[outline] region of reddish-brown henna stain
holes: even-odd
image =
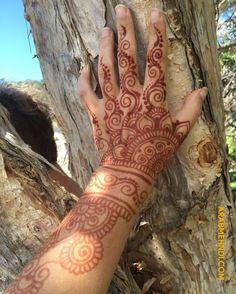
[[[91,110],[89,110],[93,125],[96,145],[102,156],[101,165],[107,169],[129,172],[143,180],[150,183],[163,168],[165,163],[174,153],[183,140],[189,129],[189,122],[178,122],[173,123],[169,113],[162,103],[166,98],[166,87],[164,79],[164,73],[160,63],[163,53],[163,38],[159,30],[155,27],[156,35],[156,40],[148,55],[147,64],[148,68],[147,72],[150,82],[142,91],[138,86],[137,67],[133,57],[128,54],[130,43],[126,38],[127,33],[125,27],[121,27],[119,34],[119,45],[118,54],[119,66],[122,71],[120,78],[121,93],[118,97],[112,95],[113,88],[109,67],[101,61],[104,82],[101,86],[104,94],[105,104],[105,123],[106,129],[101,128],[98,120]],[[130,177],[111,175],[98,176],[95,172],[89,185],[95,192],[85,193],[81,199],[42,248],[17,279],[4,294],[37,294],[43,286],[45,281],[50,275],[50,264],[57,264],[70,273],[76,275],[87,273],[96,267],[103,256],[103,245],[102,240],[113,228],[120,217],[128,223],[132,216],[136,213],[132,207],[132,203],[138,208],[147,197],[147,191],[141,191],[138,183]],[[45,263],[41,261],[43,255],[56,246],[62,244],[64,239],[66,239],[57,259]]]
[[[105,189],[109,188],[110,193],[117,191],[117,190],[120,191],[120,194],[126,197],[126,200],[132,203],[134,203],[137,208],[138,208],[143,201],[147,198],[147,192],[140,189],[139,185],[135,180],[130,178],[131,177],[119,177],[115,175],[110,174],[106,175],[101,175],[97,176],[95,172],[94,175],[91,180],[88,186],[89,187],[97,188],[97,189],[102,191],[105,187]]]
[[[109,139],[100,151],[102,156],[101,164],[104,166],[115,166],[131,168],[140,171],[153,180],[160,172],[163,168],[166,162],[175,152],[184,139],[188,131],[190,126],[189,122],[172,122],[169,111],[162,105],[166,98],[166,85],[164,79],[164,72],[161,66],[160,61],[163,55],[163,38],[159,30],[155,27],[156,35],[156,40],[153,47],[148,54],[147,65],[148,69],[147,74],[151,82],[141,91],[137,85],[137,66],[134,61],[133,57],[128,55],[127,51],[130,47],[129,41],[125,39],[126,35],[126,28],[122,27],[120,31],[118,57],[120,69],[123,69],[120,78],[121,93],[117,98],[112,95],[112,86],[110,77],[109,68],[105,65],[101,59],[101,66],[103,70],[104,76],[103,92],[106,100],[105,106],[106,112],[105,121],[107,130],[111,133]],[[99,130],[99,125],[95,128]]]
[[[103,192],[97,192],[94,198],[91,193],[85,193],[80,200],[79,205],[76,205],[60,225],[33,260],[28,265],[17,279],[5,293],[8,294],[36,294],[43,286],[44,281],[50,276],[50,264],[58,265],[72,274],[76,275],[83,274],[92,270],[102,258],[103,254],[103,248],[102,239],[110,232],[117,222],[118,218],[123,218],[127,223],[135,213],[132,207],[125,201],[113,195],[107,194]],[[41,257],[51,249],[63,242],[65,240],[64,244],[57,259],[40,264]],[[104,192],[105,183],[99,182],[95,174],[91,181],[101,188]],[[123,190],[127,189],[124,185]],[[124,192],[129,194],[129,191]]]

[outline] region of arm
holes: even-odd
[[[150,189],[156,177],[184,139],[200,113],[203,100],[206,95],[206,89],[197,90],[187,97],[182,109],[176,114],[174,118],[170,116],[166,102],[166,90],[164,78],[166,49],[164,18],[157,9],[152,12],[150,24],[150,36],[145,81],[144,86],[140,85],[138,79],[135,38],[133,24],[130,12],[127,8],[120,6],[117,10],[117,28],[119,33],[118,56],[118,61],[120,80],[120,89],[117,83],[114,67],[114,59],[113,52],[114,44],[112,31],[106,27],[103,31],[99,57],[99,80],[103,94],[103,99],[98,99],[91,89],[89,67],[85,68],[81,74],[79,92],[88,110],[93,127],[95,141],[102,158],[100,166],[93,175],[83,195],[76,205],[13,284],[6,290],[5,294],[15,293],[19,294],[32,293],[85,293],[94,294],[106,292],[115,269],[142,202],[146,200]]]
[[[18,293],[22,294],[31,293],[77,293],[104,293],[108,286],[134,221],[137,209],[133,199],[138,202],[142,196],[141,185],[147,186],[135,176],[124,177],[123,173],[118,171],[114,171],[108,167],[100,167],[92,176],[90,181],[83,195],[76,205],[36,255],[32,261],[28,264],[21,274],[5,293]]]

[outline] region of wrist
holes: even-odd
[[[102,162],[99,167],[100,170],[100,167],[103,171],[107,170],[105,171],[109,172],[113,174],[116,173],[124,175],[124,174],[128,177],[134,178],[136,181],[140,182],[141,185],[144,185],[148,187],[153,185],[155,179],[155,175],[154,174],[150,169],[143,165],[132,162],[122,160],[122,161],[115,160],[115,161],[111,160],[111,161]]]
[[[149,193],[152,187],[151,179],[144,174],[138,170],[121,166],[107,165],[102,165],[93,173],[89,183],[85,191],[85,195],[93,193],[95,195],[101,194],[99,195],[107,197],[112,194],[112,197],[116,197],[130,205],[137,213],[142,205],[148,198]]]

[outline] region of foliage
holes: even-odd
[[[29,95],[33,97],[35,99],[39,101],[41,101],[45,103],[48,103],[49,98],[47,93],[45,89],[44,83],[41,81],[37,81],[29,80],[17,82],[10,82],[3,80],[5,79],[0,79],[0,87],[11,87],[18,90],[25,92]]]

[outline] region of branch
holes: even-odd
[[[218,48],[218,51],[223,52],[227,51],[235,47],[236,47],[236,40],[228,44],[220,46],[219,44]]]
[[[219,31],[222,27],[222,26],[226,24],[230,21],[231,21],[234,16],[234,15],[236,11],[236,7],[232,13],[229,18],[226,19],[223,23],[218,26],[217,31]]]
[[[219,9],[221,13],[228,8],[230,8],[236,5],[236,1],[234,0],[229,1],[227,0],[222,0],[224,1],[220,1],[219,4]]]

